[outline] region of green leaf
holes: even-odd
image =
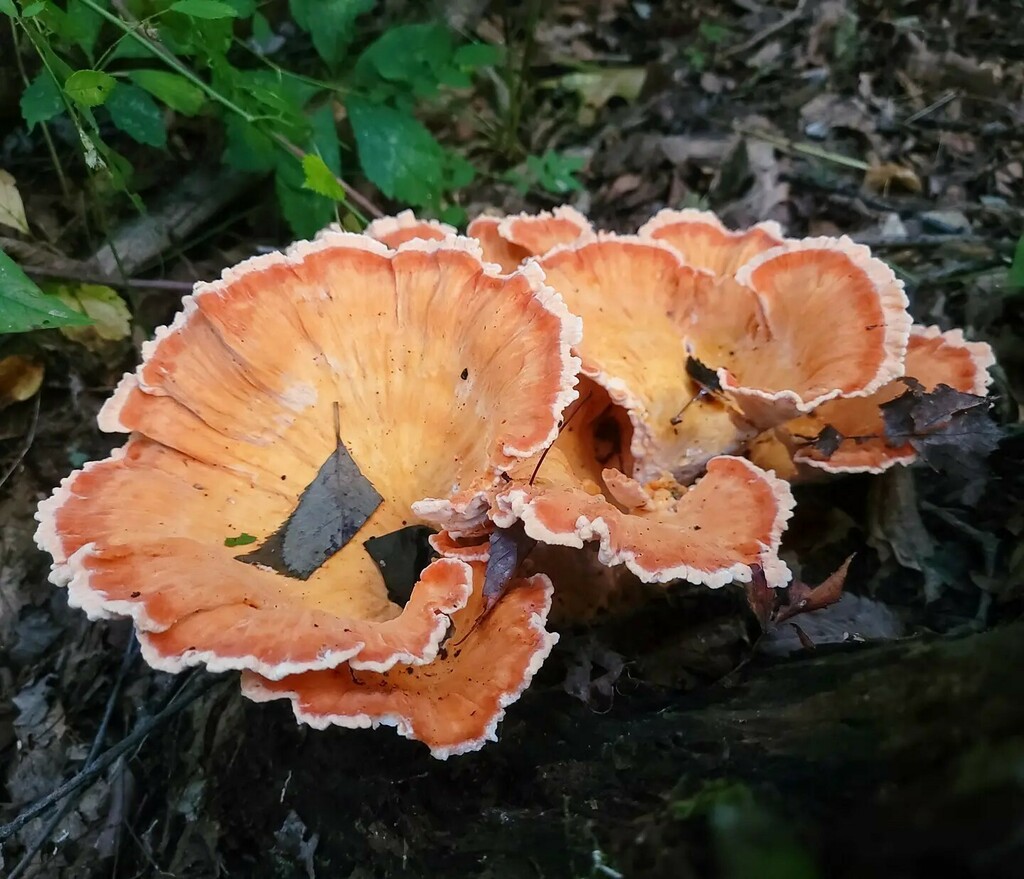
[[[279,164],[275,177],[275,191],[282,214],[297,238],[310,238],[335,219],[335,210],[333,201],[303,187],[304,175],[302,165],[292,157],[288,156]]]
[[[341,165],[340,146],[331,105],[324,105],[309,116],[311,134],[308,150],[316,152],[324,161],[328,168],[336,175],[341,175]]]
[[[105,105],[116,127],[141,144],[162,148],[166,146],[167,136],[163,113],[161,109],[147,92],[134,85],[119,83],[108,98]]]
[[[65,108],[58,85],[48,71],[43,70],[35,77],[22,94],[20,104],[22,115],[30,131],[39,123],[44,122],[60,114]]]
[[[205,96],[202,90],[184,77],[167,71],[147,69],[129,71],[129,77],[135,84],[148,92],[173,110],[187,116],[192,116],[199,112],[205,102]]]
[[[256,0],[222,0],[234,9],[238,18],[243,19],[249,18],[256,10],[257,5]]]
[[[176,0],[169,8],[171,12],[176,12],[191,18],[210,20],[239,17],[239,10],[228,3],[217,0]]]
[[[453,64],[454,46],[451,32],[444,25],[432,23],[404,25],[388,29],[361,54],[355,69],[357,79],[368,80],[374,75],[392,83],[400,84],[417,96],[429,96],[436,93],[441,83],[458,74],[465,75]]]
[[[16,333],[37,329],[90,324],[90,318],[68,307],[59,299],[45,294],[31,281],[10,257],[0,250],[0,333]]]
[[[64,85],[64,91],[75,102],[86,107],[95,107],[103,104],[116,84],[116,80],[110,75],[100,70],[78,70],[69,76]]]
[[[290,0],[289,5],[293,17],[298,25],[311,36],[314,47],[322,59],[333,66],[343,59],[355,34],[355,22],[358,17],[373,8],[376,0]]]
[[[1016,246],[1014,256],[1009,271],[1008,279],[1011,288],[1020,289],[1024,289],[1024,234],[1022,234]]]
[[[699,25],[699,35],[711,45],[718,45],[727,39],[733,32],[726,26],[703,21]]]
[[[46,3],[42,0],[37,0],[37,2],[30,3],[24,6],[22,10],[22,16],[26,18],[31,18],[37,16],[46,9]]]
[[[275,186],[282,213],[296,235],[303,238],[311,237],[336,217],[335,201],[306,187],[305,168],[291,156],[279,150]],[[308,118],[311,134],[305,146],[307,152],[320,158],[329,172],[336,175],[340,173],[340,149],[332,112],[330,106],[324,106]]]
[[[0,12],[11,18],[15,18],[17,15],[17,11],[12,0],[0,0]]]
[[[225,119],[226,147],[221,161],[241,172],[265,173],[274,169],[278,156],[278,151],[271,139],[261,132],[252,124],[232,114]]]
[[[233,547],[249,545],[254,543],[257,541],[257,537],[244,532],[236,537],[226,537],[223,544],[227,547]]]
[[[96,43],[104,20],[101,15],[79,0],[68,0],[66,18],[67,37],[79,46],[91,60],[93,56]],[[105,9],[110,4],[105,0],[98,0],[97,5]]]
[[[303,188],[310,190],[320,195],[342,202],[346,200],[346,193],[326,164],[320,156],[311,153],[305,155],[302,160],[302,166],[305,177]]]
[[[464,68],[474,69],[482,67],[495,66],[501,63],[504,57],[504,51],[502,47],[487,43],[471,43],[458,47],[453,56],[453,62]]]
[[[413,117],[398,110],[356,98],[350,98],[347,103],[350,120],[355,136],[360,163],[367,178],[377,186],[385,196],[420,206],[430,205],[437,200],[443,187],[444,150],[425,127]]]

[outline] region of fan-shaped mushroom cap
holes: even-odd
[[[793,463],[797,468],[790,476],[800,476],[799,465],[806,465],[830,473],[881,472],[897,464],[910,464],[917,456],[910,443],[891,445],[886,440],[881,406],[904,393],[907,387],[901,382],[893,381],[869,396],[830,401],[808,415],[787,423],[781,432],[784,441],[774,445],[772,453],[778,456],[788,445],[793,451]],[[961,330],[941,332],[938,327],[915,326],[912,330],[906,356],[906,375],[915,379],[928,391],[934,391],[941,383],[961,392],[984,396],[992,379],[989,369],[995,363],[992,351],[987,343],[966,341]],[[833,454],[827,456],[805,444],[830,426],[844,437]],[[760,463],[766,461],[767,449],[757,449],[752,458]]]
[[[588,219],[570,206],[561,206],[552,211],[535,214],[522,213],[501,218],[482,216],[471,222],[466,233],[480,242],[486,260],[500,265],[505,272],[512,272],[528,257],[541,255],[555,247],[593,238],[594,232]]]
[[[550,581],[542,575],[513,581],[488,613],[484,611],[483,586],[484,564],[474,563],[476,587],[468,604],[453,616],[452,633],[438,659],[425,666],[396,666],[384,673],[358,671],[343,667],[292,676],[278,681],[269,681],[249,672],[242,675],[242,693],[256,702],[289,697],[297,720],[320,729],[335,725],[351,728],[394,726],[401,736],[427,743],[433,756],[440,759],[480,749],[487,741],[496,741],[496,729],[507,707],[521,696],[559,638],[545,629],[552,593]]]
[[[606,388],[614,401],[628,411],[634,430],[631,450],[637,461],[634,476],[644,483],[667,471],[686,480],[714,455],[737,451],[755,434],[839,395],[863,395],[900,374],[909,326],[903,289],[885,266],[848,240],[816,239],[768,250],[744,266],[733,281],[684,265],[675,249],[658,241],[603,234],[595,241],[555,249],[539,260],[549,283],[562,294],[571,310],[583,318],[585,333],[578,350],[585,374]],[[688,356],[715,370],[724,394],[707,395],[687,373]]]
[[[556,448],[549,455],[535,483],[516,481],[496,490],[491,517],[500,528],[521,520],[528,536],[548,545],[579,547],[590,541],[599,541],[598,559],[607,566],[623,564],[643,582],[667,582],[680,579],[717,588],[731,581],[749,582],[751,565],[761,565],[770,586],[787,584],[791,572],[777,556],[782,533],[794,503],[787,484],[741,458],[720,456],[709,461],[706,475],[689,489],[669,479],[647,486],[648,503],[625,510],[600,493],[595,493],[577,478],[569,461]]]
[[[443,240],[458,233],[454,227],[436,220],[425,220],[417,218],[412,210],[405,210],[392,217],[382,217],[374,220],[366,227],[365,234],[381,242],[390,248],[395,249],[411,240]]]
[[[409,506],[424,497],[454,523],[484,503],[499,474],[552,442],[563,407],[573,398],[577,361],[568,351],[579,335],[579,325],[534,269],[500,277],[484,269],[474,241],[411,242],[395,252],[364,236],[334,233],[228,270],[220,282],[200,285],[174,323],[147,345],[137,374],[126,377],[99,417],[103,429],[134,433],[124,450],[71,475],[39,510],[37,541],[54,556],[53,581],[70,585],[72,600],[93,615],[135,616],[150,663],[171,671],[203,661],[215,669],[251,668],[270,678],[342,663],[383,670],[395,662],[430,662],[448,625],[447,615],[464,604],[470,589],[470,569],[452,559],[427,568],[404,609],[390,600],[383,578],[362,543],[415,521]],[[356,466],[381,499],[356,534],[303,579],[238,559],[277,532],[338,449],[337,435]]]
[[[785,239],[781,227],[773,221],[762,222],[746,230],[734,231],[727,229],[713,213],[692,209],[678,210],[662,209],[638,230],[639,237],[662,241],[679,251],[687,265],[708,271],[718,276],[731,276],[745,263],[758,254],[782,244]]]

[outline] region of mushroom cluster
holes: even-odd
[[[662,211],[632,236],[597,231],[579,212],[565,206],[547,214],[474,219],[463,238],[450,226],[404,214],[374,221],[362,236],[336,230],[227,270],[218,282],[198,285],[171,326],[161,328],[99,414],[101,430],[130,434],[122,449],[71,474],[39,508],[37,542],[54,557],[51,577],[90,618],[131,617],[147,662],[171,673],[199,663],[216,672],[240,669],[242,692],[252,700],[290,699],[296,718],[316,727],[392,725],[440,758],[475,750],[494,738],[505,708],[522,694],[558,639],[547,629],[549,613],[582,620],[623,590],[681,580],[713,587],[750,580],[756,570],[772,588],[790,582],[778,548],[794,504],[789,481],[829,472],[877,471],[913,460],[914,448],[885,439],[879,408],[905,391],[901,378],[983,395],[992,358],[988,347],[933,328],[912,327],[902,286],[884,264],[847,239],[786,240],[775,223],[731,233],[707,212]],[[828,428],[841,438],[829,455],[811,441]]]

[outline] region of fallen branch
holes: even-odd
[[[84,764],[87,768],[97,758],[108,728],[116,702],[128,672],[136,655],[137,641],[132,633],[123,655],[122,662],[106,703],[104,713]],[[37,839],[25,852],[7,879],[19,879],[29,867],[33,859],[84,793],[84,787],[67,798],[62,806],[48,823]]]
[[[190,678],[181,686],[162,709],[155,714],[140,719],[127,736],[81,769],[77,774],[50,793],[30,805],[8,824],[0,826],[0,842],[7,840],[33,819],[64,799],[84,785],[91,783],[121,756],[129,751],[212,688],[220,679],[216,677],[194,673]]]

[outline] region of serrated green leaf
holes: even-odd
[[[23,118],[31,131],[37,123],[45,122],[63,112],[65,108],[61,95],[59,87],[49,72],[43,70],[30,83],[21,96],[20,105]]]
[[[60,299],[44,294],[36,284],[32,282],[12,259],[0,249],[0,333],[15,333],[38,329],[77,325],[84,326],[91,322],[88,317],[66,306]]]
[[[1024,289],[1024,234],[1022,234],[1016,246],[1013,260],[1010,267],[1008,278],[1010,286],[1017,289]]]
[[[346,193],[324,161],[320,156],[311,153],[305,155],[302,160],[302,166],[305,177],[302,187],[323,196],[338,201],[346,201]]]
[[[239,17],[239,10],[228,3],[217,0],[176,0],[169,8],[171,12],[176,12],[191,18],[207,20],[214,20]]]
[[[192,116],[199,112],[205,102],[205,96],[202,90],[181,75],[167,71],[147,69],[129,71],[129,76],[133,83],[148,92],[173,110],[187,116]]]
[[[86,327],[62,327],[61,334],[93,351],[101,350],[106,343],[123,340],[131,334],[131,314],[126,303],[117,292],[108,286],[92,284],[60,284],[55,291],[55,296],[72,308],[91,319],[91,325]]]
[[[440,23],[404,25],[388,29],[360,55],[355,70],[357,80],[370,81],[376,76],[390,83],[400,84],[415,95],[424,97],[436,94],[439,84],[453,77],[466,75],[453,64],[454,44],[451,32]]]
[[[355,136],[360,163],[366,176],[387,196],[418,206],[434,204],[442,191],[445,162],[444,150],[425,127],[413,117],[395,109],[351,97],[346,104]]]
[[[105,105],[116,127],[139,143],[160,148],[166,147],[167,136],[163,113],[149,93],[135,85],[118,83],[107,100]]]
[[[116,84],[116,80],[110,75],[100,70],[78,70],[71,74],[64,83],[64,91],[75,102],[86,107],[97,107],[104,103]]]
[[[356,18],[373,8],[376,0],[289,0],[289,6],[296,23],[311,36],[316,51],[325,62],[334,66],[343,59],[354,36]]]

